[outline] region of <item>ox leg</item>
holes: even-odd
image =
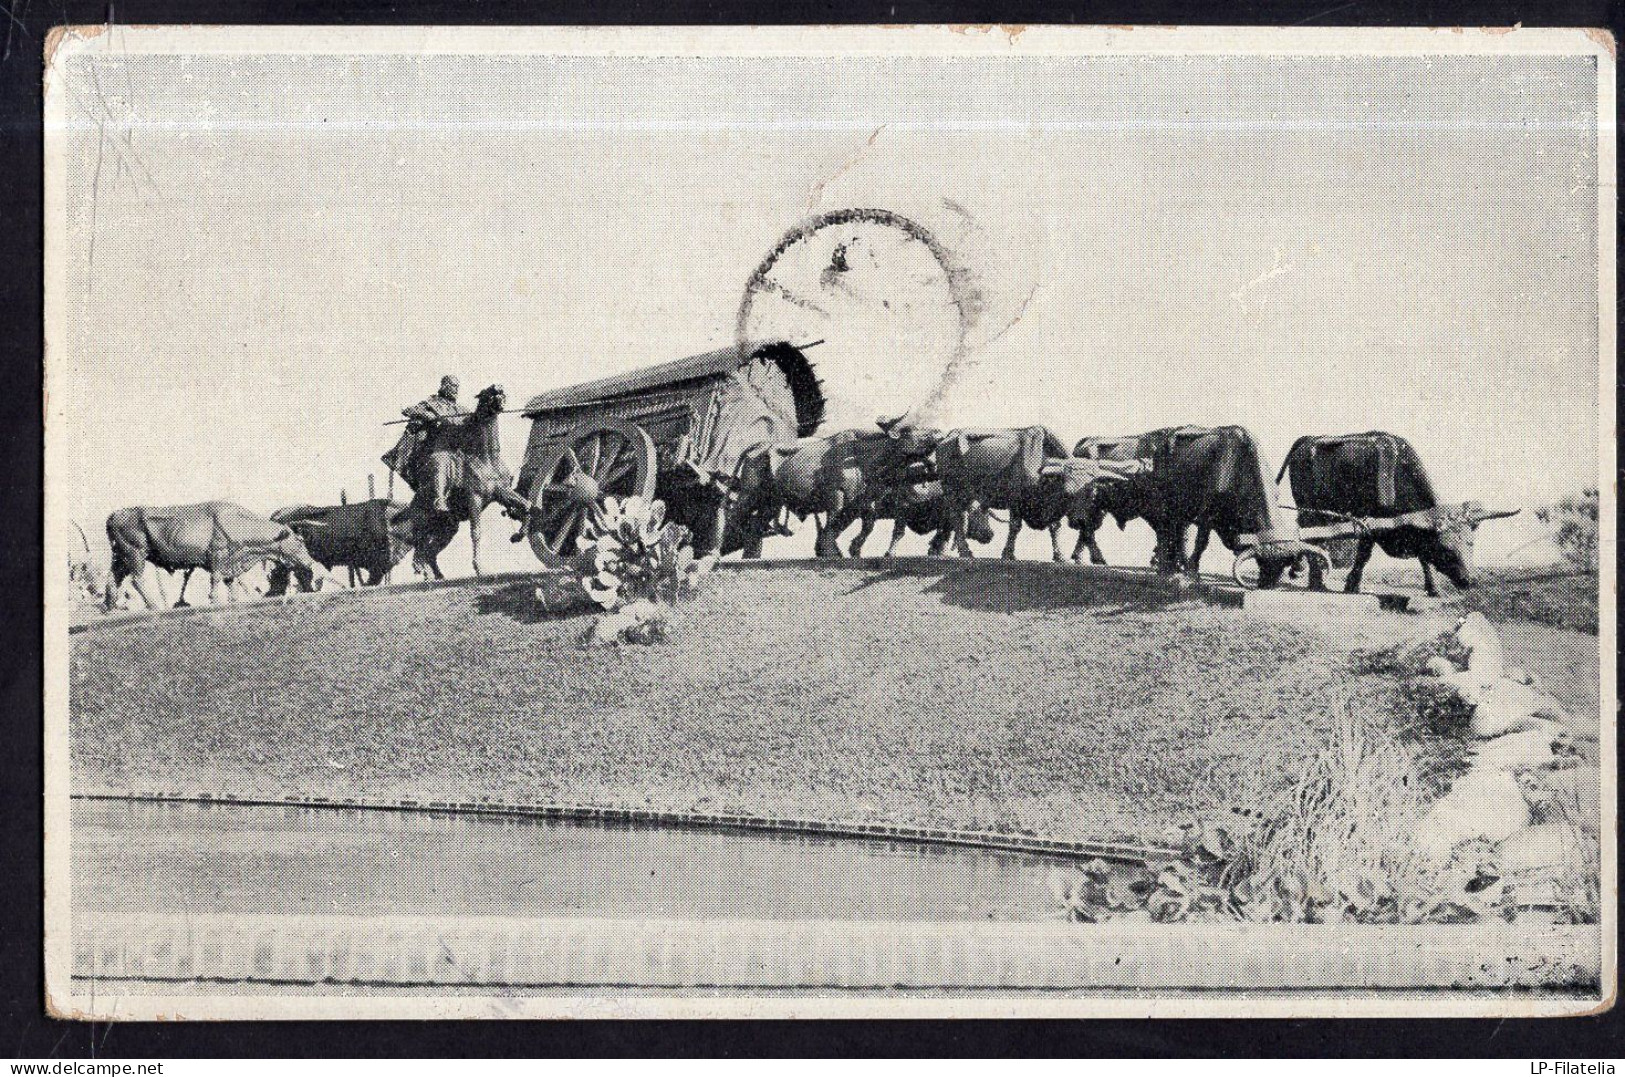
[[[705,556],[714,553],[720,557],[724,545],[729,518],[729,502],[726,494],[719,491],[717,503],[713,516],[712,530],[703,552],[696,551],[699,556]]]
[[[138,594],[150,610],[157,611],[168,608],[167,599],[157,578],[157,569],[148,565],[143,565],[140,570],[130,574],[130,579]],[[153,584],[157,584],[156,591]]]
[[[1179,550],[1183,543],[1184,526],[1180,525],[1165,524],[1156,528],[1156,545],[1153,557],[1153,566],[1159,575],[1177,575],[1181,569]]]
[[[848,556],[855,558],[861,558],[863,547],[870,536],[877,520],[877,510],[871,507],[867,509],[859,516],[860,528],[848,547]]]
[[[186,569],[181,574],[182,583],[179,594],[175,604],[175,608],[182,608],[190,606],[186,599],[186,594],[192,577],[196,570],[194,569]],[[161,578],[160,580],[160,590],[161,588]]]
[[[1059,563],[1064,563],[1066,558],[1061,549],[1059,537],[1062,522],[1057,521],[1048,528],[1052,549],[1052,561]]]
[[[893,558],[896,549],[907,528],[906,524],[902,519],[894,520],[891,538],[883,557],[889,559]],[[941,547],[937,537],[943,534],[940,530],[931,539],[933,555],[940,555]]]
[[[1306,558],[1309,576],[1308,586],[1311,591],[1323,591],[1327,590],[1325,583],[1325,567],[1319,558],[1311,556]]]
[[[759,536],[754,536],[744,543],[741,553],[742,559],[754,560],[761,558],[763,539]]]
[[[974,559],[975,556],[968,543],[967,538],[970,516],[979,508],[979,502],[973,499],[969,504],[953,512],[952,516],[953,540],[957,555],[961,558]]]
[[[861,514],[866,510],[858,504],[849,501],[844,507],[830,518],[827,527],[830,547],[835,557],[842,557],[843,554],[838,544],[838,538],[854,521],[862,518]],[[850,556],[858,556],[854,553]]]
[[[1211,530],[1205,526],[1198,526],[1190,554],[1186,562],[1186,571],[1194,579],[1199,578],[1201,562],[1211,537]],[[1182,534],[1180,546],[1184,546]]]
[[[1010,521],[1007,534],[1007,539],[1001,555],[1001,559],[1012,560],[1016,558],[1016,543],[1022,527],[1022,523],[1018,513],[1013,507],[1010,512]]]
[[[1354,560],[1347,574],[1344,589],[1347,594],[1359,593],[1364,570],[1375,548],[1375,540],[1367,536],[1362,536],[1359,541]]]
[[[1430,564],[1425,560],[1421,560],[1425,589],[1425,594],[1431,597],[1436,597],[1438,593],[1435,583],[1433,574]]]
[[[210,586],[209,595],[211,605],[231,604],[232,598],[229,584],[222,573],[218,570],[211,569],[210,574]]]
[[[1085,551],[1090,549],[1091,555],[1092,538],[1085,525],[1077,527],[1077,537],[1071,559],[1075,563],[1082,563]]]
[[[1106,560],[1098,545],[1096,534],[1104,516],[1092,511],[1077,527],[1078,537],[1072,556],[1073,562],[1082,563],[1084,553],[1087,549],[1091,563],[1098,565],[1106,565]]]
[[[837,493],[834,506],[818,530],[815,542],[815,552],[818,557],[837,558],[842,556],[837,540],[840,531],[849,521],[846,517],[846,501],[844,493]]]

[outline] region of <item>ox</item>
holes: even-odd
[[[301,538],[286,525],[265,518],[231,502],[212,501],[197,504],[161,507],[134,507],[117,510],[107,518],[106,530],[112,551],[112,567],[104,599],[104,609],[113,609],[123,580],[130,579],[149,608],[156,610],[168,605],[153,594],[147,579],[147,565],[174,572],[205,568],[211,575],[211,601],[230,600],[228,584],[251,566],[267,559],[288,567],[304,590],[314,590],[318,567]]]
[[[312,558],[326,568],[345,567],[360,575],[365,586],[376,586],[410,551],[411,530],[407,522],[397,520],[409,503],[384,499],[374,499],[357,503],[332,506],[299,505],[282,508],[271,514],[271,520],[290,526],[305,543]],[[269,594],[280,595],[286,592],[290,574],[285,566],[279,565],[271,572]]]
[[[1519,510],[1488,511],[1477,502],[1440,507],[1421,459],[1407,440],[1391,433],[1374,431],[1360,434],[1299,438],[1288,453],[1276,481],[1289,474],[1292,494],[1303,526],[1320,526],[1351,517],[1399,521],[1393,525],[1361,532],[1345,582],[1346,592],[1358,593],[1364,570],[1376,546],[1393,558],[1416,558],[1421,564],[1427,595],[1437,595],[1433,572],[1436,568],[1460,589],[1473,586],[1473,551],[1476,528],[1486,520],[1514,516]],[[1311,565],[1311,586],[1315,585],[1316,566]]]
[[[1237,425],[1211,428],[1188,426],[1161,432],[1153,454],[1150,487],[1155,502],[1157,541],[1156,567],[1164,574],[1184,573],[1194,582],[1210,534],[1216,533],[1227,548],[1239,554],[1245,549],[1258,564],[1260,587],[1272,587],[1302,560],[1327,559],[1325,553],[1304,543],[1276,522],[1274,488],[1265,475],[1256,443],[1249,431]],[[1185,534],[1192,525],[1199,529],[1194,550],[1187,556],[1184,547]],[[1253,540],[1244,544],[1243,535]]]
[[[1059,545],[1059,528],[1068,511],[1094,482],[1122,477],[1098,462],[1069,457],[1062,441],[1045,426],[1017,429],[965,430],[951,432],[942,439],[934,455],[956,551],[960,557],[974,557],[965,539],[974,514],[990,509],[1008,509],[1011,518],[1002,557],[1014,560],[1017,539],[1023,525],[1048,531],[1055,561],[1065,560]]]
[[[853,522],[866,514],[893,487],[907,482],[925,462],[941,437],[940,432],[909,426],[901,418],[880,421],[878,431],[849,430],[823,437],[801,439],[791,444],[767,446],[745,457],[737,490],[736,518],[747,530],[786,511],[801,519],[824,514],[827,521],[818,530],[815,550],[819,557],[841,557],[836,537]]]
[[[1081,564],[1086,549],[1093,564],[1104,565],[1106,560],[1096,541],[1096,532],[1109,514],[1121,529],[1135,519],[1145,519],[1155,528],[1156,502],[1149,472],[1143,472],[1124,482],[1091,484],[1068,510],[1067,521],[1079,534],[1071,559]],[[1074,448],[1072,456],[1083,459],[1129,464],[1152,459],[1158,441],[1173,429],[1167,428],[1145,434],[1120,437],[1084,437]]]

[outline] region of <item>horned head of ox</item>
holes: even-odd
[[[943,431],[919,425],[908,412],[895,416],[877,418],[876,424],[882,432],[895,443],[899,452],[905,456],[922,457],[929,455],[944,438]]]
[[[1487,509],[1480,501],[1471,500],[1455,505],[1441,506],[1431,510],[1432,523],[1435,528],[1440,530],[1450,527],[1462,527],[1475,528],[1485,521],[1496,519],[1509,518],[1520,514],[1521,509]]]
[[[1445,574],[1457,587],[1466,588],[1473,586],[1475,533],[1478,526],[1488,520],[1506,518],[1518,515],[1519,509],[1488,510],[1479,502],[1471,500],[1457,505],[1439,506],[1429,510],[1421,527],[1433,533],[1421,553],[1422,559]]]

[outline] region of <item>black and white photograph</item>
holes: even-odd
[[[1597,30],[982,26],[643,28],[107,26],[56,29],[45,55],[45,1004],[54,1016],[99,1021],[175,1018],[1569,1016],[1611,1007],[1616,978],[1615,39]]]

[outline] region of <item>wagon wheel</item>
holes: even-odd
[[[656,482],[656,453],[653,441],[644,429],[616,418],[583,422],[546,450],[534,474],[529,494],[531,505],[528,539],[539,560],[552,567],[560,567],[577,549],[577,543],[592,507],[604,496],[652,498]]]
[[[1236,554],[1232,569],[1232,577],[1238,586],[1246,590],[1257,590],[1260,584],[1260,571],[1258,561],[1258,552],[1256,547],[1249,547]]]

